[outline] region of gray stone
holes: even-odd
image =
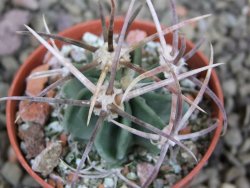
[[[170,186],[171,185],[172,185],[177,181],[178,177],[176,174],[166,174],[164,177]]]
[[[93,12],[90,10],[88,10],[84,12],[84,18],[87,20],[89,20],[93,18]]]
[[[156,179],[153,183],[153,187],[156,188],[163,188],[164,187],[164,183],[163,179]]]
[[[244,65],[248,68],[250,68],[250,54],[248,54],[248,55],[245,61],[244,60]]]
[[[231,116],[228,117],[228,122],[230,127],[233,127],[238,128],[239,124],[240,117],[237,113],[233,113],[229,115]]]
[[[26,11],[15,9],[8,11],[4,16],[1,22],[0,23],[0,42],[1,40],[0,47],[0,55],[8,55],[14,53],[21,45],[21,43],[20,36],[16,34],[16,31],[20,29],[23,25],[28,23],[30,19],[30,13]]]
[[[235,80],[234,79],[230,79],[223,82],[223,89],[226,95],[229,96],[234,96],[236,94],[237,90],[237,84]]]
[[[243,68],[241,72],[241,75],[242,77],[245,81],[245,83],[249,83],[250,81],[249,73],[249,69],[244,67]],[[239,74],[240,74],[240,73],[239,72]]]
[[[54,5],[54,4],[58,2],[58,0],[41,0],[43,1],[39,1],[39,7],[42,9],[47,9]]]
[[[224,1],[217,1],[219,2],[215,3],[216,9],[221,10],[223,11],[228,5],[228,3]]]
[[[214,168],[210,168],[208,172],[209,179],[208,182],[209,188],[217,188],[219,186],[220,182],[219,177],[218,170]]]
[[[38,188],[41,186],[33,179],[35,178],[33,178],[29,175],[25,175],[23,179],[22,180],[22,185],[27,187]]]
[[[236,186],[232,184],[228,183],[223,183],[220,188],[236,188]]]
[[[234,167],[230,168],[229,170],[227,170],[226,174],[226,178],[225,178],[227,182],[230,182],[241,176],[244,176],[246,174],[246,170],[242,167]]]
[[[246,30],[246,28],[242,27],[238,27],[240,26],[236,27],[235,27],[232,32],[232,37],[237,40],[245,39],[243,38],[248,36]],[[243,24],[247,24],[245,23],[240,23],[239,21],[238,25]]]
[[[28,48],[21,51],[23,52],[20,54],[19,59],[20,63],[24,63],[29,55],[35,50],[32,48]]]
[[[32,10],[37,10],[39,7],[38,1],[36,0],[12,0],[12,2],[14,5],[15,6],[16,6]]]
[[[1,175],[0,173],[0,188],[10,188],[11,187],[7,182]]]
[[[245,54],[242,52],[240,53],[231,61],[230,66],[231,64],[231,69],[233,73],[236,73],[241,71],[243,63],[245,59]]]
[[[250,186],[249,180],[244,176],[241,177],[236,180],[236,183],[235,183],[238,188],[249,188]]]
[[[22,176],[22,171],[18,164],[9,162],[7,162],[7,164],[6,162],[1,170],[1,172],[3,176],[11,185],[15,186],[19,185],[19,181]]]
[[[240,145],[242,142],[242,136],[240,130],[235,128],[232,128],[231,130],[230,128],[225,136],[225,140],[226,144],[230,146],[231,147],[236,147],[240,146]]]
[[[236,18],[233,14],[227,13],[223,14],[221,14],[220,19],[220,26],[221,24],[223,25],[230,28],[235,27],[237,23],[237,19]]]
[[[248,41],[244,40],[240,40],[239,43],[239,47],[240,51],[243,51],[248,49]]]
[[[72,2],[67,0],[64,0],[60,1],[62,6],[72,15],[78,16],[81,15],[82,11],[83,11],[81,7],[77,4],[76,3],[72,3]]]
[[[5,79],[7,80],[11,80],[14,75],[18,69],[19,67],[17,60],[13,57],[9,56],[2,58],[2,64],[5,70],[4,73],[3,77],[7,78]]]
[[[246,84],[245,84],[241,87],[240,88],[240,95],[241,97],[245,97],[250,95],[250,83]]]
[[[54,143],[53,143],[45,149],[35,158],[33,162],[32,167],[33,170],[42,174],[45,176],[46,176],[52,172],[55,167],[59,164],[59,158],[61,154],[62,150],[62,147],[61,143],[57,142],[56,142]]]
[[[213,28],[210,29],[208,34],[207,34],[209,38],[210,38],[217,41],[218,40],[221,38],[221,34],[217,31],[217,29],[213,27]],[[193,36],[195,34],[193,31]]]
[[[71,27],[74,23],[73,18],[74,17],[69,14],[64,13],[60,13],[57,18],[56,23],[57,30],[59,31],[66,30],[64,29]]]
[[[166,10],[166,5],[168,5],[168,2],[164,0],[158,0],[154,2],[154,6],[157,12],[160,11]],[[165,7],[164,5],[165,3]]]
[[[6,83],[2,82],[0,85],[0,97],[6,97],[8,93],[9,85]]]
[[[243,165],[249,165],[250,163],[250,153],[245,153],[247,154],[241,154],[240,153],[239,158]]]
[[[245,139],[243,144],[241,148],[240,147],[240,152],[243,153],[244,153],[250,150],[250,138],[246,138],[248,139]]]

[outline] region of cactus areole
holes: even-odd
[[[136,67],[155,68],[145,67],[141,59],[141,52],[140,47],[131,53],[127,53],[126,47],[121,46],[118,65],[113,86],[112,93],[108,92],[110,73],[112,69],[112,64],[116,55],[115,50],[118,44],[114,42],[112,47],[115,51],[110,51],[107,43],[95,51],[93,56],[97,63],[97,67],[84,73],[87,79],[96,86],[87,88],[76,78],[70,80],[62,85],[60,92],[65,99],[80,100],[96,101],[94,102],[91,115],[90,114],[91,103],[86,106],[72,106],[68,105],[64,110],[63,125],[66,131],[75,139],[86,141],[90,140],[99,117],[103,116],[104,120],[97,133],[93,144],[100,157],[107,162],[109,168],[116,168],[123,164],[134,147],[140,145],[156,155],[162,152],[164,144],[157,145],[157,143],[165,143],[167,138],[162,135],[155,132],[148,131],[145,127],[140,126],[132,119],[119,115],[118,111],[123,111],[127,114],[141,120],[147,124],[152,125],[158,130],[163,130],[170,121],[171,113],[171,107],[173,100],[171,93],[162,88],[134,97],[136,93],[128,92],[127,98],[123,96],[129,85],[138,75],[125,66],[127,62],[136,66]],[[17,108],[17,102],[13,101],[7,101],[7,127],[10,140],[20,162],[32,177],[44,187],[51,187],[48,183],[41,178],[37,173],[32,170],[21,151],[15,123]],[[39,46],[28,58],[18,71],[10,88],[9,96],[22,96],[24,92],[25,80],[33,69],[39,65],[41,65],[47,50],[44,46]],[[214,132],[209,146],[203,157],[200,159],[194,169],[182,179],[174,184],[174,188],[186,186],[206,163],[215,147],[222,131],[223,115],[219,109],[214,103],[213,111],[218,122]],[[85,32],[90,32],[100,37],[102,29],[102,23],[96,20],[76,25],[58,34],[72,39],[79,40]],[[196,69],[202,67],[207,66],[209,62],[205,56],[200,52],[196,52],[187,62],[190,69]],[[155,24],[141,21],[134,21],[128,30],[134,30],[138,29],[146,32],[149,37],[156,32]],[[209,83],[209,87],[223,104],[223,94],[216,73],[212,70]],[[119,34],[123,27],[124,19],[121,18],[114,21],[114,32]],[[150,137],[150,140],[127,131],[132,129],[142,133],[146,132],[145,137]],[[181,111],[185,115],[190,105],[184,99]],[[172,33],[165,35],[165,40],[169,45],[172,41],[173,37]],[[186,52],[190,51],[194,45],[190,42],[186,40]],[[175,140],[180,137],[169,138],[170,147],[176,145]],[[145,88],[149,84],[147,81],[138,83],[135,88],[139,88],[140,84]],[[166,79],[165,71],[163,75],[157,75],[162,79]],[[56,41],[56,45],[60,48],[63,43]],[[127,126],[126,130],[116,125]],[[167,67],[166,70],[174,69],[177,67]],[[174,80],[172,86],[176,86]],[[165,58],[161,56],[160,61]],[[170,73],[168,77],[172,77]],[[100,87],[96,87],[99,83]]]

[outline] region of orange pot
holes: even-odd
[[[7,128],[10,141],[19,161],[29,174],[42,186],[47,188],[51,187],[48,183],[41,178],[37,173],[32,170],[21,151],[20,147],[20,143],[17,136],[17,128],[14,122],[15,120],[17,109],[17,102],[13,101],[8,101],[6,110],[7,118]],[[48,51],[42,46],[41,46],[35,50],[22,65],[16,75],[9,91],[9,96],[19,96],[23,95],[25,86],[25,78],[28,76],[32,69],[41,64],[45,54]],[[177,188],[186,186],[198,173],[205,164],[213,152],[218,141],[222,130],[222,114],[216,106],[213,111],[214,111],[220,123],[216,129],[208,149],[203,157],[191,172],[172,187]],[[99,20],[95,20],[84,23],[79,24],[68,29],[60,33],[61,36],[69,37],[75,39],[80,39],[85,32],[90,32],[100,36],[101,32],[101,23]],[[152,23],[141,21],[135,21],[130,28],[131,30],[138,29],[146,31],[149,36],[157,31],[156,30],[154,24]],[[206,57],[201,53],[197,52],[188,62],[190,68],[196,68],[208,65],[208,61]],[[223,103],[223,95],[221,87],[217,75],[213,69],[209,85],[210,87]],[[115,26],[114,30],[116,33],[120,32],[123,24],[123,19],[121,18],[115,20]],[[172,41],[172,34],[165,36],[166,41],[169,43]],[[187,52],[194,46],[191,42],[187,41]],[[63,44],[61,42],[57,42],[57,45],[61,46]]]

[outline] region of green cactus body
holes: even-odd
[[[105,121],[94,142],[95,147],[100,156],[111,166],[116,166],[121,164],[125,161],[128,154],[134,146],[140,146],[155,154],[159,152],[159,149],[148,140],[132,134],[125,130],[118,127],[111,122]],[[124,110],[128,113],[146,122],[151,124],[160,129],[162,129],[168,124],[171,107],[171,95],[162,90],[148,93],[124,103]],[[80,107],[70,106],[65,109],[64,120],[63,124],[68,132],[76,139],[88,140],[94,127],[98,117],[94,113],[88,126],[87,125],[87,119],[89,108],[87,107]],[[82,100],[89,100],[92,95],[86,88],[83,88],[81,83],[78,80],[74,79],[67,82],[62,89],[62,93],[66,99],[67,98]],[[128,126],[147,132],[149,131],[146,130],[126,119],[120,117],[115,120]],[[88,71],[85,75],[91,80],[96,83],[98,78],[98,70]],[[136,50],[133,57],[133,63],[140,65],[141,63],[141,50]],[[128,81],[131,76],[123,75],[129,73],[126,69],[118,72],[117,81],[118,85],[122,86],[123,85],[118,83],[122,76],[127,76]],[[184,111],[187,107],[187,104],[184,105]]]

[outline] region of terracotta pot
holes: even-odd
[[[40,184],[44,187],[51,187],[48,183],[43,180],[40,176],[31,169],[20,149],[20,144],[19,140],[17,136],[17,131],[15,123],[14,123],[17,110],[17,102],[13,101],[8,101],[7,104],[6,115],[7,113],[7,126],[9,138],[13,148],[16,153],[18,159],[22,165],[33,178]],[[32,69],[41,64],[45,54],[47,50],[42,46],[41,46],[35,50],[22,65],[16,75],[9,91],[9,96],[18,96],[23,95],[24,91],[25,83],[25,78],[28,76]],[[201,169],[206,163],[215,148],[221,133],[222,127],[222,113],[215,107],[214,111],[217,117],[220,121],[219,125],[216,129],[208,149],[203,157],[192,171],[186,176],[178,182],[172,187],[176,188],[183,187],[188,184]],[[90,32],[99,35],[101,34],[101,24],[99,20],[94,20],[96,21],[91,21],[74,26],[60,33],[60,35],[65,36],[76,39],[80,39],[84,32]],[[138,29],[146,31],[149,36],[157,31],[156,30],[154,24],[152,23],[141,21],[135,21],[130,28],[131,30]],[[187,62],[191,68],[196,68],[207,65],[209,60],[205,57],[202,53],[198,52]],[[214,70],[212,72],[211,79],[209,85],[222,102],[223,102],[223,95],[221,87],[217,76]],[[115,22],[115,32],[119,32],[121,30],[123,23],[123,19],[117,19]],[[190,50],[194,46],[191,42],[187,41],[187,50]],[[166,40],[169,44],[172,39],[171,35],[166,35]],[[60,47],[63,43],[57,42]]]

